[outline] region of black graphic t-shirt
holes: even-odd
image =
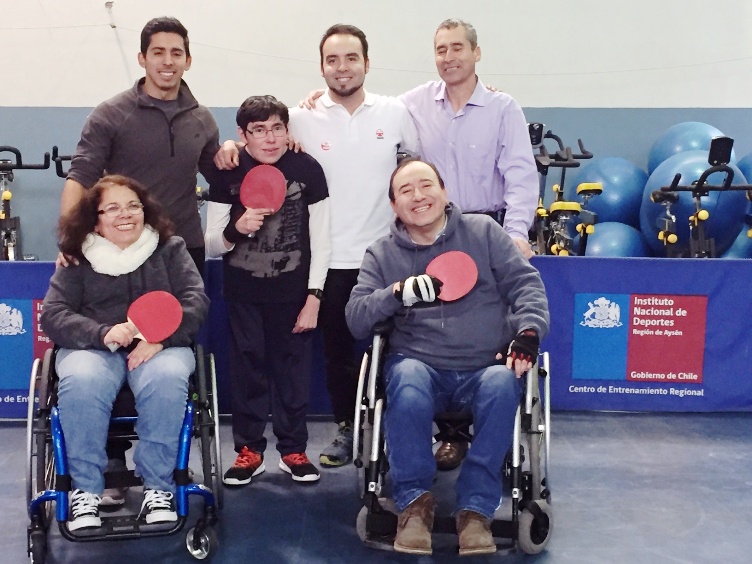
[[[274,166],[282,172],[286,180],[287,190],[283,205],[277,213],[266,217],[262,226],[254,235],[236,244],[234,248],[224,256],[224,296],[226,300],[246,303],[303,302],[306,296],[311,255],[308,206],[329,197],[323,169],[311,155],[287,150]],[[210,201],[231,205],[230,221],[234,222],[245,210],[239,199],[240,186],[247,172],[260,164],[244,150],[240,152],[240,165],[231,171],[218,171],[210,181]]]

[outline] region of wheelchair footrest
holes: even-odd
[[[512,539],[516,538],[517,533],[514,526],[512,521],[508,520],[501,520],[497,519],[491,522],[491,529],[492,535],[496,538],[505,538]]]
[[[135,514],[107,516],[100,513],[102,523],[101,527],[88,529],[81,529],[72,533],[64,522],[59,525],[64,537],[74,541],[93,541],[106,539],[130,539],[151,536],[160,536],[172,534],[182,529],[186,521],[186,517],[178,517],[177,521],[164,523],[147,524]]]
[[[105,480],[105,488],[118,488],[137,487],[143,485],[142,479],[136,476],[134,470],[126,470],[128,471],[109,472],[105,472],[104,476]]]
[[[388,511],[372,513],[367,514],[367,530],[370,535],[374,535],[380,537],[389,537],[393,539],[397,528],[397,515]]]

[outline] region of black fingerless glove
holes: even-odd
[[[518,333],[509,346],[506,355],[507,358],[535,363],[538,357],[540,341],[538,334],[534,329],[527,329]]]

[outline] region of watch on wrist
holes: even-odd
[[[323,298],[323,292],[321,289],[317,289],[313,288],[315,289],[308,289],[308,294],[313,296],[320,300]]]

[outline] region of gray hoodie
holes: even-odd
[[[548,306],[544,287],[538,271],[524,258],[512,240],[495,221],[485,215],[464,215],[454,203],[447,206],[447,225],[433,244],[420,245],[413,242],[399,219],[391,226],[390,233],[377,241],[367,249],[356,285],[345,310],[348,325],[356,338],[367,338],[376,323],[392,318],[395,325],[390,335],[390,352],[403,354],[421,361],[437,369],[460,370],[476,370],[496,363],[495,356],[523,329],[534,328],[542,339],[548,330]],[[392,293],[393,284],[410,276],[424,273],[427,265],[434,257],[451,250],[463,251],[473,257],[478,269],[478,279],[473,289],[465,296],[453,302],[437,302],[406,307]]]

